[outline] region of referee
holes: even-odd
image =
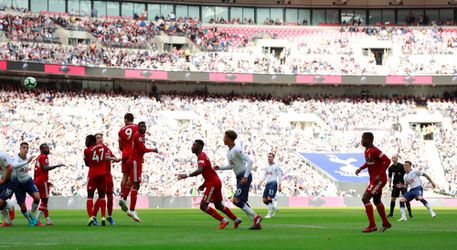
[[[388,217],[392,219],[396,201],[400,194],[400,191],[403,196],[407,191],[408,190],[405,188],[397,188],[396,185],[399,184],[403,184],[404,186],[404,176],[405,174],[404,165],[398,162],[398,155],[393,155],[392,160],[393,164],[389,167],[388,172],[388,177],[389,189],[392,190],[391,196],[390,211]],[[409,217],[412,218],[411,207],[409,202],[405,202],[409,213]],[[392,175],[393,177],[393,186],[392,183]]]

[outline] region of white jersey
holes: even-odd
[[[405,173],[404,178],[404,180],[405,184],[410,186],[410,190],[411,189],[418,187],[423,185],[422,184],[420,177],[424,175],[423,174],[421,171],[414,169],[412,169],[409,173]]]
[[[262,182],[266,180],[266,183],[276,182],[279,184],[281,183],[282,173],[282,172],[281,168],[277,165],[276,164],[270,165],[268,164],[265,168],[264,175],[262,179]]]
[[[0,152],[0,177],[3,178],[6,174],[6,170],[8,165],[13,165],[12,161],[10,157],[10,156],[5,153],[1,151]]]
[[[12,178],[17,178],[20,183],[24,183],[28,181],[28,180],[32,178],[30,174],[29,173],[30,169],[27,157],[25,160],[20,157],[18,153],[14,158],[14,162],[13,167],[14,169],[12,174]]]
[[[252,166],[253,162],[250,158],[250,157],[245,154],[242,149],[240,145],[234,145],[234,147],[228,151],[227,156],[227,158],[229,163],[230,164],[219,168],[222,170],[231,169],[232,169],[237,176],[242,175],[245,177],[248,177],[251,171]]]

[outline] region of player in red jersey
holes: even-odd
[[[370,182],[362,198],[370,225],[361,232],[368,233],[377,231],[376,224],[374,218],[373,207],[370,201],[373,197],[373,201],[381,218],[383,223],[380,231],[383,232],[391,227],[386,215],[385,208],[381,200],[382,192],[382,188],[387,184],[387,176],[386,171],[390,164],[391,160],[376,147],[373,145],[374,135],[370,132],[365,132],[362,136],[361,144],[365,149],[365,155],[366,163],[355,171],[356,176],[364,169],[368,168]]]
[[[106,184],[107,209],[107,213],[108,215],[106,219],[111,225],[114,225],[115,223],[112,217],[113,207],[113,197],[114,189],[113,178],[111,172],[111,161],[105,161],[106,167]],[[99,199],[98,198],[94,205],[93,215],[94,215],[95,224],[98,224],[96,218],[98,211],[101,206],[101,200]],[[102,133],[98,133],[96,134],[95,135],[96,139],[96,143],[104,145],[103,135]],[[112,152],[107,146],[107,155],[108,155],[113,158],[116,158]],[[115,161],[113,162],[118,162],[121,160],[119,159]]]
[[[49,146],[46,144],[40,144],[40,154],[36,160],[35,168],[34,173],[34,181],[39,191],[40,195],[41,202],[38,210],[39,210],[36,216],[37,224],[39,227],[44,225],[39,221],[44,214],[46,221],[46,225],[53,225],[53,223],[49,216],[49,212],[47,207],[48,203],[50,188],[53,185],[47,181],[49,181],[49,171],[59,167],[65,166],[64,164],[60,164],[52,166],[49,166],[49,161],[48,156],[50,153]]]
[[[109,150],[105,145],[96,143],[96,137],[93,135],[87,135],[85,144],[87,148],[84,151],[84,159],[85,163],[89,168],[87,192],[88,190],[87,209],[89,219],[87,225],[90,226],[94,224],[93,207],[93,198],[96,189],[98,191],[99,203],[101,208],[102,218],[102,226],[106,225],[105,215],[106,213],[106,205],[105,196],[107,184],[106,181],[106,162],[111,160],[116,161],[119,160],[109,155]]]
[[[130,192],[131,188],[131,184],[129,181],[129,173],[127,165],[127,162],[132,151],[133,136],[138,130],[138,125],[134,124],[134,117],[132,113],[128,113],[124,115],[124,122],[125,126],[118,131],[119,143],[119,148],[122,152],[122,171],[123,175],[121,183],[121,188],[120,193],[121,197],[119,204],[121,207],[123,202],[125,206],[125,201]]]
[[[142,171],[142,165],[144,161],[143,157],[145,153],[152,152],[158,153],[158,149],[152,149],[146,148],[145,144],[145,140],[146,126],[145,122],[139,122],[138,125],[138,130],[133,136],[133,141],[132,152],[127,163],[127,167],[129,171],[129,180],[132,184],[130,205],[130,209],[128,209],[125,200],[120,200],[119,204],[124,212],[127,212],[127,215],[136,221],[141,223],[141,220],[138,216],[135,210],[137,198],[138,191],[140,187]],[[128,194],[126,190],[123,197],[127,198]]]
[[[222,184],[216,172],[212,169],[211,163],[206,154],[207,153],[202,152],[205,143],[201,140],[195,140],[192,146],[192,151],[197,157],[197,161],[198,169],[190,174],[178,174],[178,180],[186,179],[186,178],[200,175],[201,173],[204,179],[204,183],[199,187],[199,191],[205,189],[205,192],[200,204],[200,209],[210,215],[217,220],[220,221],[219,229],[223,229],[230,223],[222,216],[213,208],[209,207],[209,203],[214,203],[214,206],[225,214],[237,224],[241,223],[241,219],[236,217],[229,208],[224,206],[222,203],[223,198],[222,195]]]

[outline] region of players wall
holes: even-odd
[[[362,207],[361,197],[278,197],[278,205],[281,207],[343,207]],[[137,208],[198,208],[201,197],[156,197],[138,196]],[[86,209],[86,197],[51,197],[49,203],[49,209]],[[453,207],[457,208],[457,198],[428,198],[427,200],[435,207]],[[261,201],[261,197],[250,197],[249,202],[251,206],[256,207],[266,207]],[[383,203],[388,204],[391,200],[386,196]],[[413,206],[423,207],[421,203],[413,202]],[[229,201],[225,204],[230,207],[236,207]],[[29,208],[32,202],[29,196],[27,200]],[[119,208],[116,200],[115,204],[115,208]]]

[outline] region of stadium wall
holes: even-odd
[[[278,197],[278,203],[279,207],[362,207],[361,197]],[[139,196],[137,202],[137,208],[198,208],[200,203],[201,197],[167,197]],[[75,197],[50,197],[48,207],[51,209],[86,209],[86,197],[73,196]],[[448,207],[457,207],[457,198],[426,198],[433,206]],[[250,197],[249,204],[254,207],[265,207],[261,197]],[[30,207],[32,203],[32,199],[28,196],[26,202],[28,207]],[[386,196],[383,201],[385,204],[389,204],[390,198]],[[413,202],[412,206],[422,206],[422,204],[418,202]],[[235,207],[229,200],[225,204],[230,207]],[[114,203],[116,208],[119,209],[117,199]]]
[[[0,61],[0,74],[8,77],[19,76],[28,77],[26,76],[61,78],[67,79],[102,80],[110,81],[117,80],[122,80],[151,83],[158,82],[191,82],[195,83],[210,82],[229,84],[257,84],[280,85],[285,86],[300,85],[315,86],[313,85],[334,86],[344,85],[405,86],[424,86],[457,85],[457,77],[452,75],[446,76],[407,76],[403,75],[373,76],[331,75],[291,75],[279,74],[275,75],[271,74],[246,74],[230,73],[175,71],[163,71],[132,69],[109,68],[93,67],[75,66],[55,64],[44,64],[27,62],[9,61]]]

